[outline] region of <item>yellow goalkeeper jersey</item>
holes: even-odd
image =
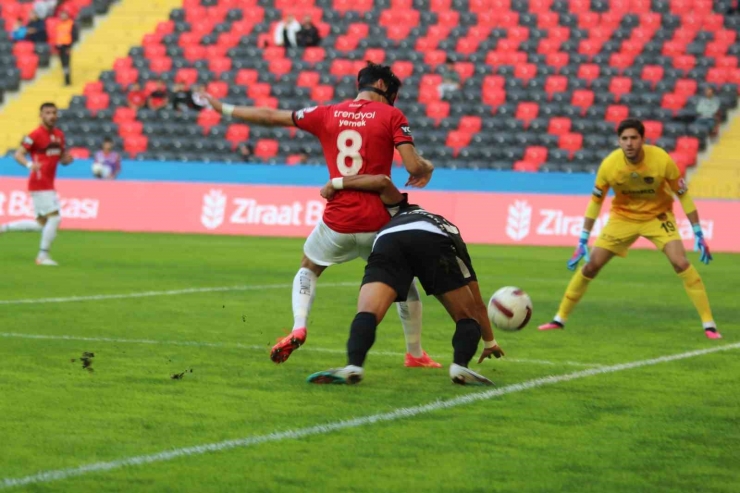
[[[633,220],[649,220],[672,210],[673,194],[682,195],[688,190],[676,164],[666,151],[659,147],[648,145],[643,145],[644,157],[640,163],[633,164],[628,161],[621,149],[615,150],[601,162],[597,175],[593,194],[595,202],[602,202],[607,195],[610,188],[614,190],[615,196],[612,202],[611,214]]]

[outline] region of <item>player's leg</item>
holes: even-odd
[[[615,256],[626,257],[629,247],[640,237],[640,224],[612,217],[603,229],[591,252],[589,262],[584,265],[582,269],[578,269],[572,277],[567,287],[556,314],[552,321],[546,324],[539,326],[539,330],[563,329],[569,316],[586,292],[590,283],[607,263]]]
[[[272,349],[270,355],[271,360],[276,363],[281,363],[287,360],[294,350],[304,344],[307,337],[308,320],[315,297],[317,282],[319,277],[328,266],[349,261],[357,257],[358,253],[353,235],[337,233],[320,221],[309,236],[304,245],[304,255],[301,262],[301,266],[294,278],[292,293],[292,303],[294,322],[291,334],[280,339]]]
[[[693,265],[688,261],[683,243],[677,230],[675,220],[672,214],[667,214],[665,218],[660,218],[645,225],[644,236],[654,243],[658,249],[661,249],[666,256],[682,282],[687,295],[694,305],[701,319],[706,336],[711,339],[719,339],[722,335],[718,332],[712,313],[705,286],[700,275]]]
[[[41,234],[40,249],[36,261],[37,265],[56,266],[57,264],[50,256],[50,252],[52,244],[56,237],[59,226],[61,222],[61,217],[58,211],[46,215],[43,228]]]
[[[440,364],[431,359],[423,349],[421,344],[422,318],[423,309],[417,285],[412,281],[406,301],[396,303],[398,314],[401,321],[406,343],[406,352],[404,364],[407,367],[422,367],[441,368]],[[360,258],[367,262],[372,250],[376,235],[372,234],[356,234]]]

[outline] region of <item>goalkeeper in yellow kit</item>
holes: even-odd
[[[620,147],[604,159],[598,171],[592,198],[585,215],[581,238],[574,254],[568,263],[569,269],[574,270],[583,257],[587,262],[571,279],[553,322],[540,326],[539,330],[563,329],[569,315],[586,292],[589,284],[606,264],[616,255],[625,257],[630,246],[641,236],[649,240],[664,253],[680,278],[689,297],[700,315],[706,336],[711,339],[722,338],[713,319],[706,291],[699,273],[689,262],[677,228],[672,209],[675,193],[693,227],[697,249],[701,251],[701,261],[707,264],[713,259],[701,229],[698,213],[677,167],[671,157],[661,148],[644,144],[644,125],[639,120],[627,119],[620,123],[617,131]],[[587,239],[610,188],[615,192],[609,219],[589,256]]]

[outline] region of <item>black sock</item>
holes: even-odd
[[[452,344],[454,349],[454,363],[466,367],[477,352],[478,344],[481,338],[481,331],[480,326],[476,320],[472,319],[464,319],[457,322],[456,326],[456,330],[452,340]]]
[[[374,314],[367,312],[362,312],[357,314],[351,325],[350,336],[347,344],[348,364],[362,367],[368,352],[374,343],[377,325],[376,318]]]

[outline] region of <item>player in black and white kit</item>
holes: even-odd
[[[378,192],[393,217],[377,234],[365,271],[358,302],[358,312],[352,324],[348,344],[348,363],[346,367],[315,373],[308,377],[309,383],[328,383],[351,384],[360,382],[364,376],[363,363],[375,340],[376,329],[393,302],[405,300],[413,278],[417,277],[428,295],[436,296],[456,323],[456,329],[452,340],[454,356],[450,371],[452,382],[459,384],[493,385],[490,380],[467,368],[476,351],[482,335],[485,346],[478,363],[491,356],[501,357],[504,353],[495,341],[486,305],[481,296],[475,272],[465,243],[457,227],[443,217],[408,203],[407,195],[400,193],[387,176],[377,175],[359,175],[331,181],[322,190],[322,196],[331,200],[336,189],[351,189]]]

